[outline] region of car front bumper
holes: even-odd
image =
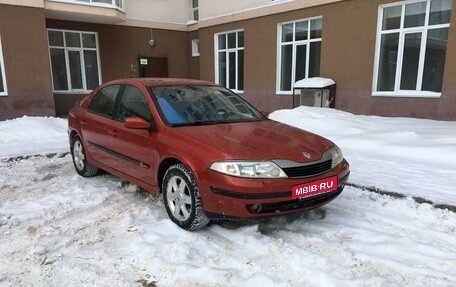
[[[233,177],[209,170],[201,174],[197,174],[201,196],[203,201],[203,207],[209,218],[220,218],[224,219],[233,218],[258,218],[290,213],[311,209],[321,206],[335,199],[342,191],[349,176],[349,165],[347,161],[343,160],[339,165],[324,173],[314,176],[302,178],[268,179],[257,179]],[[338,187],[333,191],[309,197],[298,199],[292,199],[292,187],[298,185],[323,179],[332,176],[338,176]]]

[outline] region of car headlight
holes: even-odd
[[[341,163],[343,159],[343,155],[341,149],[337,146],[336,145],[329,150],[326,152],[331,154],[332,162],[332,167],[334,167]]]
[[[216,162],[211,165],[210,169],[221,173],[233,176],[243,177],[250,178],[287,178],[287,176],[281,168],[274,163],[269,161],[251,162],[229,161],[223,162]]]

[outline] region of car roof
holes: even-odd
[[[120,79],[108,82],[106,85],[113,84],[135,84],[133,83],[141,84],[147,87],[152,86],[156,86],[189,85],[212,86],[218,86],[212,82],[192,79],[176,78],[126,78],[124,79]]]

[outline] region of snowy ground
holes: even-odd
[[[352,166],[351,183],[359,185],[372,186],[411,195],[400,199],[348,186],[339,198],[322,208],[293,216],[278,217],[268,221],[238,223],[222,222],[196,232],[187,232],[180,229],[168,219],[161,200],[138,191],[136,187],[107,174],[87,179],[75,174],[70,155],[49,157],[40,156],[0,162],[0,286],[456,286],[456,213],[416,202],[411,196],[422,196],[434,201],[447,199],[455,204],[455,162],[456,124],[448,122],[356,116],[338,111],[306,108],[274,112],[270,117],[284,121],[296,120],[292,123],[316,131],[338,142]],[[0,157],[67,152],[65,120],[48,118],[23,118],[12,121],[0,122]],[[429,184],[423,188],[424,176],[438,179],[438,185]],[[412,156],[424,153],[422,158]],[[411,143],[412,149],[404,149]]]
[[[280,110],[271,114],[270,118],[322,135],[332,140],[340,146],[345,156],[351,164],[350,182],[366,186],[373,186],[384,190],[424,198],[437,203],[456,205],[456,122],[450,122],[404,118],[391,118],[371,116],[361,116],[331,109],[301,107],[293,110]]]

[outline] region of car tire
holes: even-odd
[[[162,191],[164,203],[168,215],[173,222],[180,227],[186,230],[195,230],[206,226],[210,221],[203,210],[202,202],[198,186],[190,170],[184,165],[184,164],[180,163],[168,168],[163,178]]]
[[[74,166],[78,174],[84,177],[90,177],[94,176],[98,173],[99,169],[88,162],[83,144],[79,136],[74,136],[71,145],[71,153],[73,161]]]

